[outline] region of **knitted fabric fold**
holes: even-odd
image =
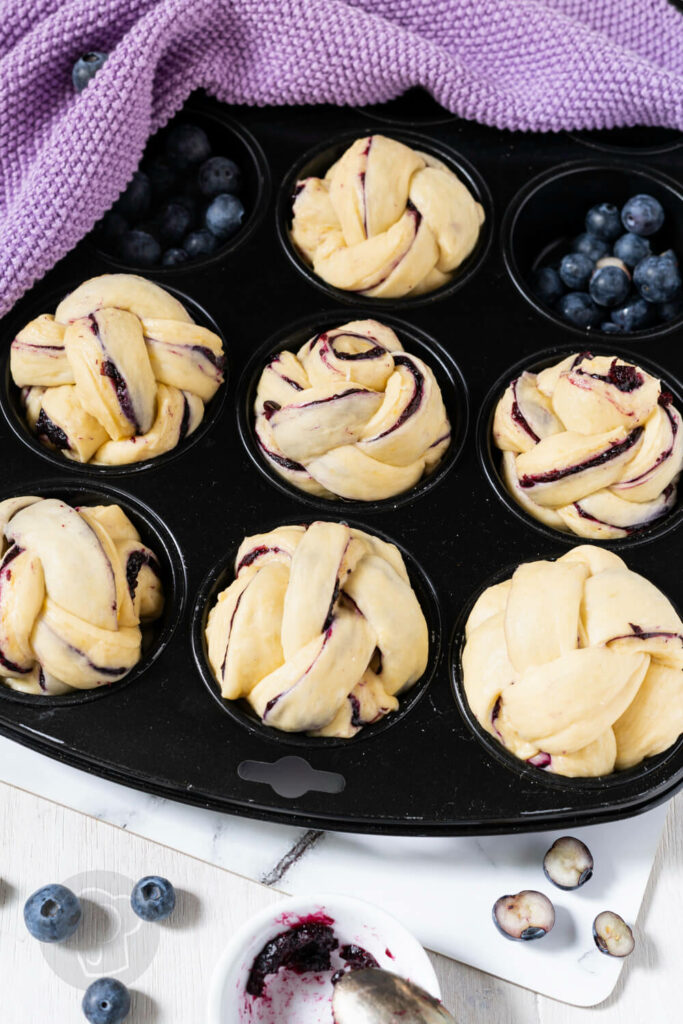
[[[665,0],[316,0],[0,0],[0,312],[4,312],[91,229],[129,181],[149,136],[164,124],[196,88],[203,88],[223,102],[249,104],[365,104],[389,100],[416,84],[428,89],[443,106],[464,118],[507,129],[550,131],[643,124],[683,129],[683,17]],[[111,54],[105,66],[80,96],[73,92],[70,69],[79,55],[94,48]]]

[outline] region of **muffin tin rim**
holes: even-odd
[[[510,578],[520,565],[542,560],[555,561],[567,552],[561,551],[555,554],[532,557],[508,564],[489,576],[468,598],[462,605],[454,623],[448,646],[448,672],[450,688],[460,716],[481,747],[500,764],[523,780],[548,785],[553,789],[571,793],[600,790],[610,794],[617,787],[647,779],[683,751],[683,732],[670,746],[660,753],[644,759],[630,768],[599,776],[564,776],[532,765],[515,755],[483,728],[471,709],[464,688],[464,674],[462,668],[462,655],[466,641],[465,630],[467,620],[476,602],[487,589]],[[680,610],[666,592],[658,588],[678,614]]]
[[[225,411],[227,390],[233,376],[233,365],[225,333],[204,306],[176,287],[151,281],[174,296],[194,317],[198,314],[220,338],[223,346],[224,365],[223,372],[224,380],[212,398],[204,404],[204,415],[198,427],[170,450],[137,462],[106,465],[69,459],[43,445],[31,431],[27,421],[18,408],[21,388],[13,382],[11,371],[11,345],[17,333],[41,313],[35,311],[27,321],[15,316],[11,320],[8,340],[0,357],[0,410],[13,435],[32,452],[59,469],[91,476],[92,480],[105,481],[110,478],[139,473],[164,466],[182,455],[207,436],[219,422]],[[62,300],[91,278],[76,282],[68,282],[48,293],[45,304],[50,303],[54,310]],[[132,273],[127,276],[144,276]],[[94,277],[107,276],[95,273]],[[199,326],[205,326],[196,320]]]
[[[624,146],[606,143],[584,137],[592,131],[610,131],[615,129],[605,129],[593,129],[571,130],[566,133],[573,141],[592,150],[607,154],[616,158],[627,160],[639,155],[646,156],[662,156],[679,149],[683,144],[683,134],[679,139],[650,146]],[[633,125],[615,126],[616,130],[622,130],[626,128],[643,128],[650,129],[658,126]]]
[[[624,164],[617,160],[611,160],[605,155],[602,161],[585,159],[556,165],[540,173],[528,181],[512,196],[504,212],[501,224],[501,244],[503,259],[508,276],[518,292],[534,311],[562,330],[582,339],[613,337],[616,335],[606,335],[597,328],[581,329],[564,320],[535,296],[529,283],[519,267],[512,242],[512,237],[523,214],[525,205],[541,189],[554,180],[577,173],[590,171],[631,172],[649,178],[668,191],[683,205],[683,185],[656,168],[650,168],[638,163]],[[656,340],[666,336],[683,326],[683,312],[677,318],[649,328],[617,335],[634,342]]]
[[[203,110],[195,100],[188,104],[187,110],[181,109],[162,126],[155,135],[167,129],[175,118],[189,119],[193,116],[213,121],[234,134],[247,151],[252,162],[256,175],[254,203],[242,227],[212,253],[176,266],[164,266],[160,264],[150,267],[137,267],[124,262],[98,245],[90,232],[85,239],[86,245],[106,263],[123,271],[140,274],[149,273],[159,274],[164,278],[190,272],[196,268],[200,270],[228,256],[248,241],[264,219],[272,194],[272,182],[269,165],[260,143],[251,130],[228,115],[212,110]],[[102,216],[112,210],[116,199]]]
[[[476,453],[483,474],[499,500],[517,519],[551,541],[571,545],[592,543],[620,552],[656,541],[675,531],[683,521],[683,493],[677,493],[677,503],[670,512],[652,523],[634,531],[632,535],[613,539],[587,538],[574,533],[556,530],[535,519],[520,506],[506,488],[496,464],[495,453],[503,454],[493,444],[492,427],[496,405],[513,379],[525,370],[535,372],[580,351],[578,347],[563,343],[539,351],[521,359],[504,371],[487,391],[480,406],[474,430]],[[633,363],[659,379],[661,384],[673,393],[675,406],[683,416],[683,383],[675,376],[648,358],[624,348],[610,345],[600,340],[597,345],[587,346],[583,351],[590,351],[595,355],[613,356]]]
[[[450,298],[473,278],[485,263],[491,252],[495,230],[495,207],[491,191],[481,172],[462,154],[449,144],[425,134],[389,124],[386,131],[370,132],[370,136],[380,134],[437,157],[453,170],[484,210],[485,217],[473,250],[454,272],[454,277],[447,283],[429,292],[390,298],[375,297],[331,286],[316,274],[300,255],[291,239],[290,230],[293,194],[295,186],[305,168],[315,160],[332,150],[338,153],[335,160],[356,140],[365,137],[360,129],[339,131],[333,138],[308,149],[292,164],[280,182],[275,204],[276,231],[281,248],[290,262],[302,277],[333,301],[351,304],[358,302],[365,303],[377,310],[394,307],[400,312]],[[335,161],[331,160],[325,170]]]
[[[286,344],[298,332],[312,330],[311,338],[322,330],[334,330],[332,323],[340,318],[339,328],[348,322],[348,309],[323,311],[298,318],[273,334],[251,354],[244,367],[236,387],[236,414],[239,437],[252,462],[269,483],[286,495],[322,512],[344,514],[355,511],[371,514],[393,511],[430,493],[455,467],[463,455],[470,431],[471,407],[467,382],[453,354],[426,330],[390,314],[379,319],[375,310],[359,307],[353,313],[353,319],[374,319],[395,330],[401,342],[414,340],[435,356],[441,372],[452,379],[448,381],[452,394],[452,404],[458,417],[457,434],[451,421],[451,444],[431,472],[422,476],[413,487],[385,499],[370,500],[335,498],[328,499],[308,493],[276,474],[259,451],[254,428],[253,399],[268,356],[283,350],[297,352]],[[421,357],[407,346],[406,351]],[[429,368],[437,375],[430,361]],[[324,326],[329,319],[331,326]],[[448,413],[448,404],[444,401]]]
[[[187,601],[187,575],[184,557],[173,532],[148,503],[120,488],[106,484],[100,486],[87,478],[64,481],[55,478],[43,478],[25,489],[42,498],[56,498],[73,508],[77,507],[75,499],[80,495],[100,497],[120,506],[128,516],[130,511],[152,536],[154,546],[148,545],[164,568],[164,561],[169,577],[164,588],[164,608],[161,618],[155,621],[161,623],[160,630],[147,651],[142,650],[139,660],[126,675],[112,683],[90,688],[76,689],[61,695],[32,694],[14,690],[5,683],[0,683],[0,699],[40,709],[57,710],[61,708],[79,706],[119,692],[135,680],[139,681],[159,658],[174,635],[184,614]],[[19,496],[16,492],[5,495],[3,490],[0,501]]]
[[[398,695],[399,708],[373,723],[363,726],[354,737],[314,737],[301,732],[288,732],[269,726],[258,720],[254,712],[243,710],[243,698],[233,700],[222,697],[209,661],[205,634],[209,613],[215,606],[218,595],[236,580],[234,564],[239,545],[254,533],[247,533],[216,560],[201,580],[194,599],[189,630],[191,648],[196,670],[215,704],[236,723],[251,734],[274,744],[276,748],[294,748],[314,752],[324,750],[349,748],[367,740],[371,740],[404,721],[421,701],[434,682],[443,654],[443,625],[438,593],[429,575],[407,548],[383,531],[369,528],[357,519],[343,520],[343,525],[359,529],[395,546],[403,557],[411,584],[427,624],[429,643],[427,666],[422,676],[404,693]],[[339,519],[330,516],[297,520],[293,517],[285,521],[268,522],[256,532],[264,534],[283,526],[296,525],[311,525],[318,521],[340,523]]]

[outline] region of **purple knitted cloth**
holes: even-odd
[[[363,104],[389,100],[415,84],[425,86],[441,104],[462,117],[505,128],[531,130],[598,128],[641,124],[683,129],[683,17],[664,0],[44,0],[0,0],[0,313],[4,311],[91,229],[132,177],[148,137],[176,112],[191,91],[201,86],[226,103],[271,104]],[[81,95],[74,94],[69,73],[76,57],[93,48],[111,53],[109,61]]]

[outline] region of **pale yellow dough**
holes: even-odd
[[[312,177],[299,182],[294,202],[291,235],[294,244],[318,276],[334,287],[375,297],[394,298],[427,292],[447,283],[475,247],[484,219],[484,210],[453,171],[434,157],[380,134],[356,140],[322,178]]]
[[[492,432],[496,446],[502,450],[502,476],[511,495],[526,512],[549,527],[593,540],[619,539],[663,517],[676,503],[678,478],[683,467],[683,426],[680,414],[658,380],[640,368],[615,357],[583,355],[570,356],[537,374],[525,371],[509,385],[496,407]]]
[[[159,617],[163,608],[163,594],[157,557],[142,542],[133,524],[118,505],[74,508],[55,498],[21,497],[0,502],[1,559],[0,564],[0,680],[7,686],[26,693],[57,695],[107,684],[124,677],[141,658],[141,625]]]
[[[539,561],[520,565],[511,578],[485,590],[469,614],[462,657],[463,684],[469,707],[483,728],[518,758],[528,761],[542,754],[549,757],[548,771],[567,776],[596,776],[632,766],[669,748],[683,731],[683,624],[668,599],[650,582],[628,569],[621,557],[593,545],[574,548],[555,561]]]
[[[111,274],[87,280],[60,303],[54,316],[44,313],[25,326],[12,342],[10,361],[12,379],[21,390],[29,426],[43,444],[74,461],[108,465],[129,464],[153,458],[171,450],[198,427],[204,417],[204,407],[224,381],[222,340],[214,333],[194,323],[181,303],[158,285],[135,275]]]
[[[295,354],[285,350],[272,357],[260,378],[254,406],[256,433],[262,453],[277,474],[304,491],[326,498],[340,497],[365,501],[389,498],[410,488],[439,463],[450,444],[451,430],[438,383],[431,370],[422,360],[405,352],[395,332],[375,320],[354,321],[314,336]]]
[[[398,695],[413,686],[426,670],[429,646],[427,625],[397,547],[342,523],[316,522],[308,526],[286,526],[244,540],[235,559],[236,580],[220,594],[208,617],[206,636],[210,664],[225,700],[246,699],[265,724],[284,731],[348,738],[398,707]]]

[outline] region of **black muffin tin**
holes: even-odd
[[[209,125],[228,156],[232,138],[249,185],[247,225],[225,250],[198,263],[143,273],[176,293],[200,322],[216,326],[225,340],[228,381],[210,405],[200,434],[160,460],[114,470],[74,465],[42,451],[23,426],[6,365],[10,340],[32,316],[55,309],[57,300],[82,279],[124,269],[86,239],[27,294],[2,323],[3,359],[0,430],[3,456],[2,498],[24,493],[57,494],[73,504],[119,500],[161,559],[168,605],[135,672],[116,685],[64,698],[41,698],[0,689],[0,732],[49,756],[146,792],[219,810],[307,827],[393,834],[482,834],[572,827],[635,815],[670,797],[683,782],[683,743],[625,773],[589,780],[562,779],[511,758],[482,734],[462,700],[459,657],[466,614],[483,587],[509,574],[518,562],[557,556],[582,540],[538,527],[502,495],[487,430],[493,404],[514,364],[561,357],[567,350],[624,352],[658,368],[681,406],[681,325],[674,324],[632,336],[583,335],[540,310],[527,294],[528,275],[550,246],[581,224],[567,223],[598,199],[625,198],[635,181],[665,199],[670,242],[683,257],[683,148],[678,138],[643,132],[540,135],[512,133],[458,121],[417,91],[404,99],[372,108],[231,109],[195,95],[182,116]],[[207,669],[203,636],[207,599],[231,581],[233,556],[244,535],[317,518],[341,519],[395,541],[402,549],[433,638],[428,673],[392,716],[345,742],[282,734],[263,726],[241,706],[223,703]],[[441,384],[454,427],[455,444],[435,473],[408,495],[370,504],[313,499],[272,476],[255,449],[249,409],[260,364],[275,347],[298,347],[309,333],[364,315],[387,319],[408,349],[428,358]],[[287,213],[295,173],[355,137],[381,131],[441,156],[462,174],[485,206],[487,219],[480,243],[453,283],[421,300],[366,300],[314,283],[286,240]],[[620,542],[608,544],[682,606],[680,505],[667,522]],[[528,219],[515,214],[540,174],[547,198]],[[307,766],[325,775],[305,794]],[[278,792],[262,780],[268,764],[282,761],[271,773]],[[566,175],[570,164],[591,172]]]

